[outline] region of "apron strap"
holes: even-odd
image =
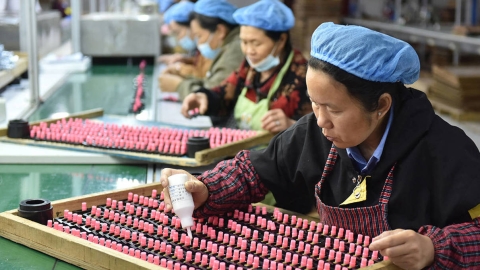
[[[333,169],[335,165],[338,154],[336,149],[333,144],[332,144],[321,178],[319,185],[317,185],[318,190],[316,191],[320,192],[321,187],[323,183],[327,177]],[[393,183],[393,178],[394,174],[393,173],[395,169],[396,163],[395,163],[390,170],[388,174],[381,192],[379,200],[379,204],[388,204],[389,200],[391,196]]]
[[[396,164],[396,162],[390,170],[388,174],[381,193],[379,201],[380,204],[388,204],[389,200],[391,196],[393,183],[393,174]]]

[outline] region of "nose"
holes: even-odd
[[[248,44],[246,44],[245,47],[245,53],[247,56],[251,56],[250,57],[255,55],[255,51],[253,47],[254,46],[252,46]]]
[[[329,129],[333,127],[333,125],[332,123],[325,113],[320,109],[315,111],[315,115],[317,119],[317,125],[322,128],[327,129]]]

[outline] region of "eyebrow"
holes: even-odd
[[[240,36],[239,35],[240,40],[244,42],[250,42],[259,41],[258,37],[244,38],[243,38]]]
[[[338,109],[338,107],[330,103],[319,103],[313,100],[309,94],[307,93],[309,92],[306,92],[307,98],[308,98],[314,103],[318,105],[325,106],[335,109]]]

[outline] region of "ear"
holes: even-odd
[[[387,114],[387,113],[391,107],[392,106],[393,100],[390,94],[387,93],[383,93],[379,98],[378,103],[377,114],[378,118],[382,118],[383,116]]]
[[[229,31],[228,27],[227,27],[223,24],[218,24],[216,29],[216,33],[221,39],[221,40],[225,39],[225,38],[227,35]]]

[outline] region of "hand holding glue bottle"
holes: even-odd
[[[192,238],[190,227],[193,226],[193,220],[192,218],[193,210],[204,204],[208,197],[208,189],[203,183],[190,174],[183,170],[169,169],[163,169],[161,173],[161,177],[160,181],[164,189],[164,198],[166,210],[173,210],[180,219],[182,227],[187,229],[188,235],[192,240]]]

